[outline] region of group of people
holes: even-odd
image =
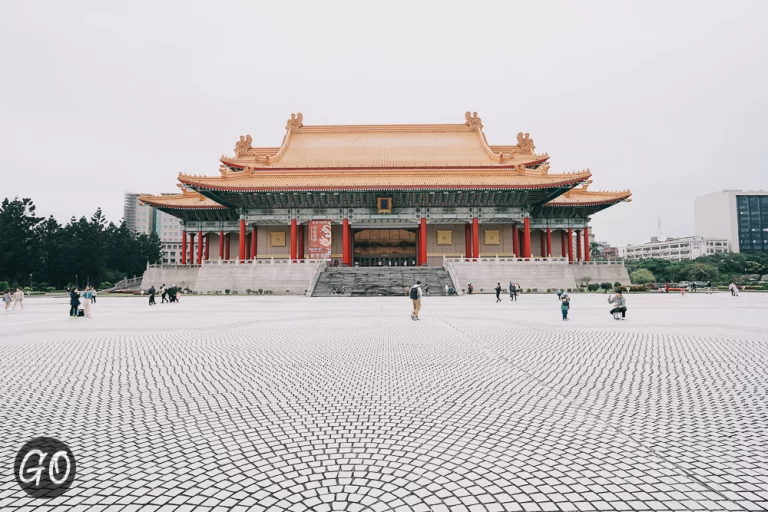
[[[149,306],[156,305],[156,296],[159,292],[161,296],[161,303],[167,303],[179,302],[179,297],[181,289],[174,284],[166,288],[166,284],[162,284],[159,290],[155,289],[153,284],[148,291],[149,297]]]
[[[508,289],[511,302],[512,301],[516,301],[518,293],[522,293],[522,289],[518,283],[514,283],[510,281]],[[502,289],[499,281],[495,289],[497,303],[501,302],[500,296]],[[470,282],[469,287],[472,286]],[[474,291],[472,287],[472,292]]]
[[[96,303],[97,292],[95,288],[91,286],[86,286],[81,295],[77,285],[69,290],[70,306],[69,315],[70,319],[74,318],[83,317],[90,318],[92,315],[92,304]],[[83,304],[83,308],[81,311],[79,306]],[[81,302],[81,297],[84,302]]]
[[[15,311],[16,306],[19,305],[22,311],[24,309],[23,306],[24,292],[20,288],[16,288],[15,292],[11,293],[10,289],[5,291],[2,297],[5,306],[5,310],[8,311],[10,307],[10,311]],[[11,303],[13,303],[13,307],[11,307]]]

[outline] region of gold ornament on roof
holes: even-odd
[[[297,130],[303,126],[303,114],[300,112],[296,114],[292,113],[290,119],[288,120],[286,128],[293,130]]]
[[[250,134],[245,136],[240,136],[240,140],[236,143],[235,150],[235,157],[240,158],[246,156],[252,147],[252,138]]]
[[[465,125],[469,126],[472,131],[476,131],[477,129],[481,129],[483,125],[481,120],[478,116],[477,112],[470,113],[468,110],[465,114],[465,121],[466,119]]]
[[[518,143],[517,146],[521,149],[521,153],[533,156],[535,148],[533,141],[530,137],[529,133],[523,134],[521,131],[517,136]]]
[[[537,169],[539,170],[541,175],[544,176],[548,175],[548,170],[549,172],[550,166],[548,165],[542,165]]]

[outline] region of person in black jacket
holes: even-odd
[[[80,302],[79,298],[80,296],[77,287],[73,287],[70,292],[70,318],[78,318],[78,313]]]
[[[501,302],[500,295],[502,288],[499,282],[497,285],[495,289],[496,297],[496,303]]]
[[[153,284],[148,291],[149,295],[149,305],[155,305],[155,300],[156,290]]]

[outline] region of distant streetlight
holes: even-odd
[[[31,289],[32,287],[32,273],[30,273],[29,276],[29,285]]]

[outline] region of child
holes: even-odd
[[[567,314],[568,316],[569,304],[569,300],[566,294],[566,296],[561,299],[561,309],[563,321],[567,321],[568,319]]]

